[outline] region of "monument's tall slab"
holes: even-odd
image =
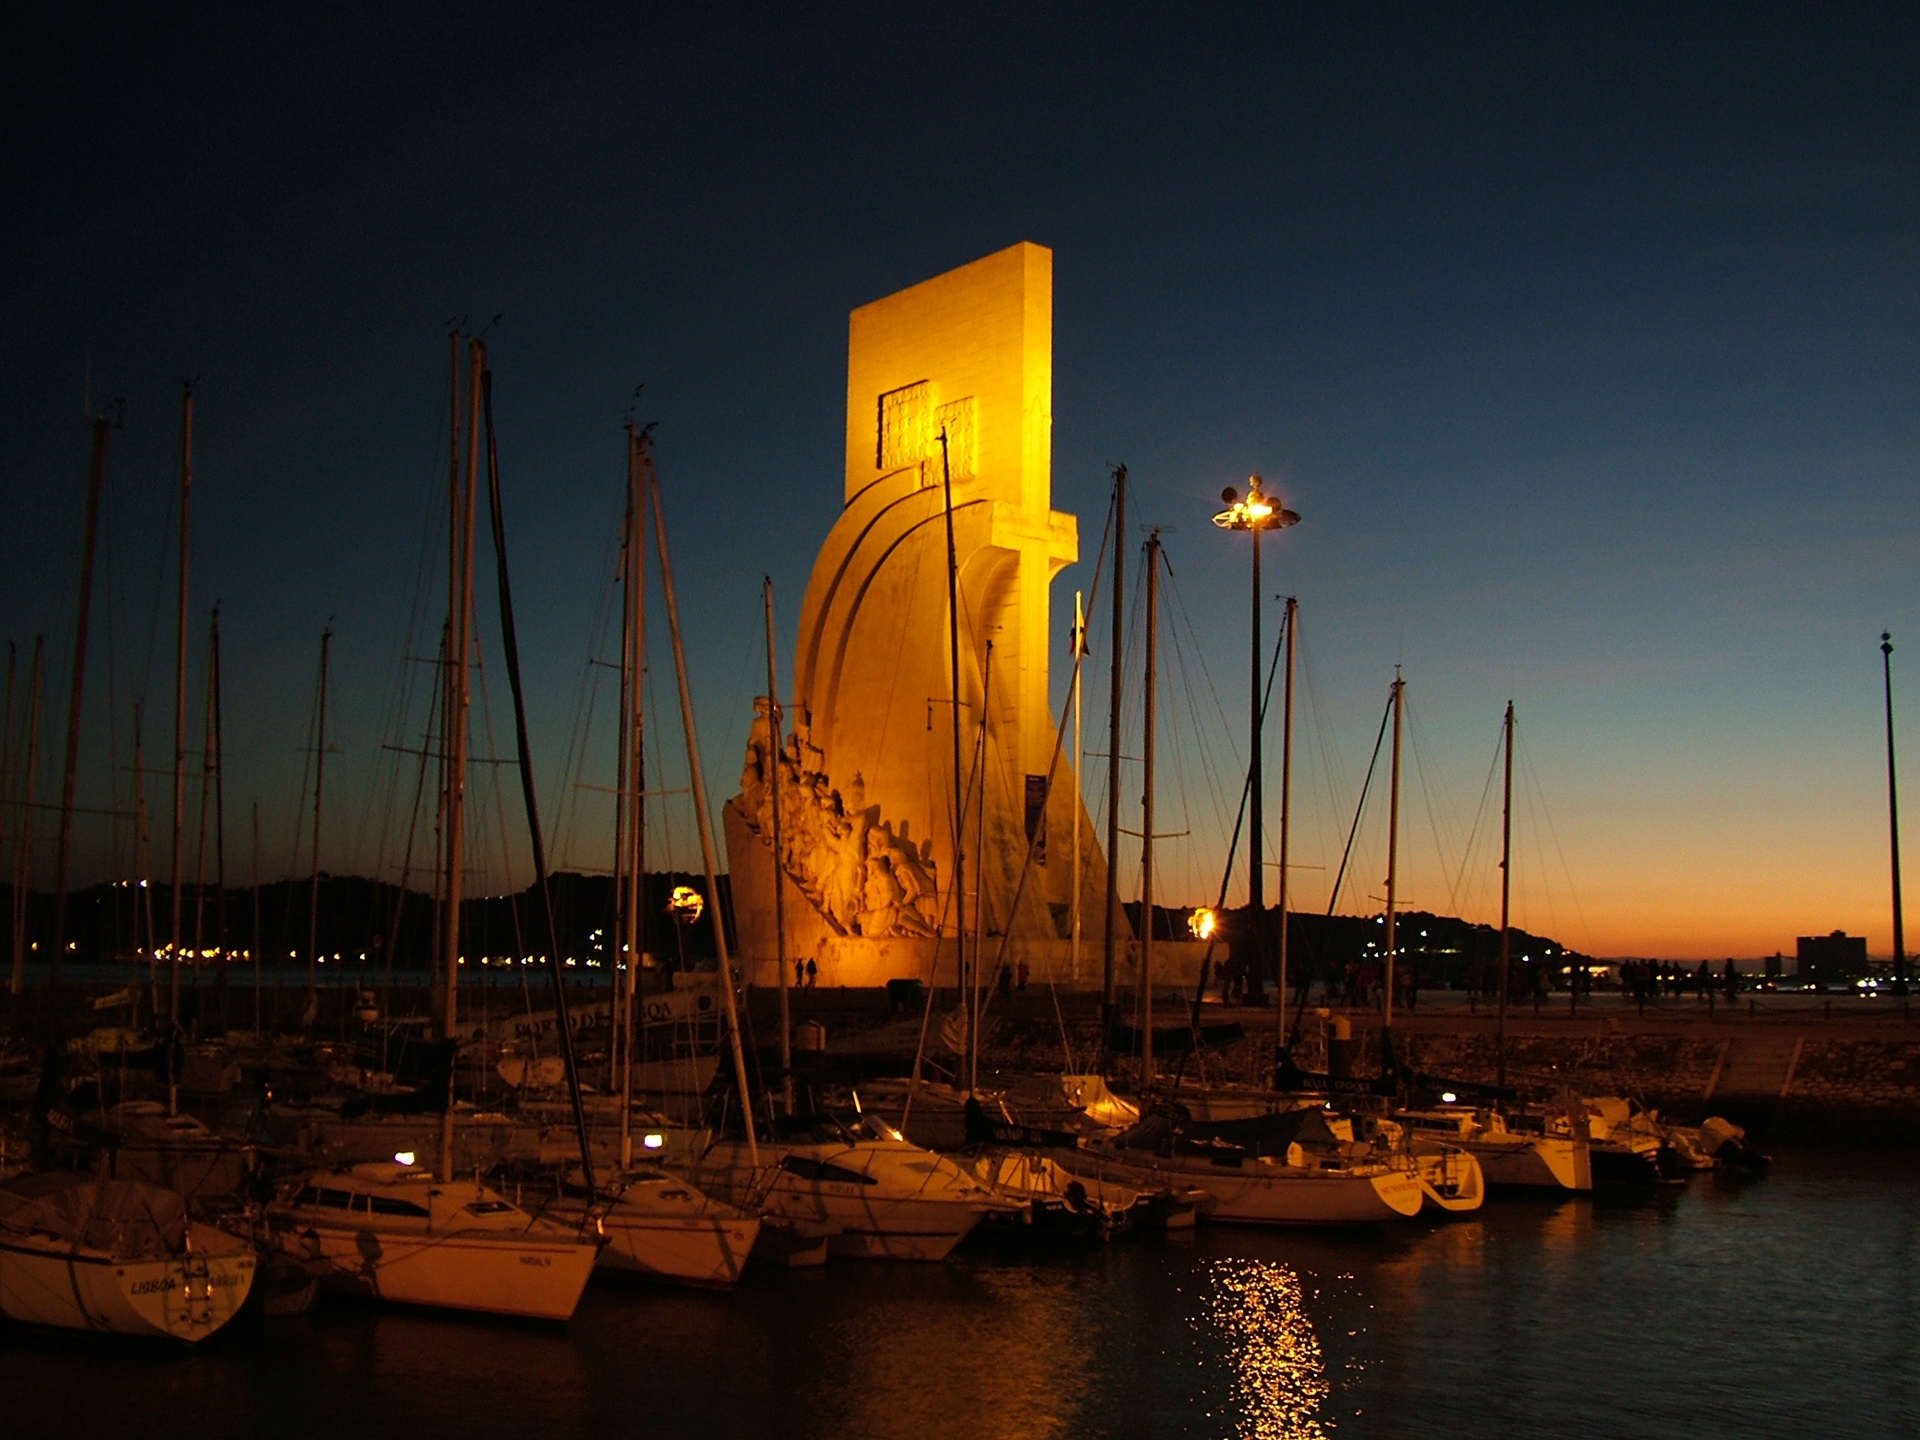
[[[1105,863],[1083,810],[1078,867],[1071,851],[1079,794],[1049,701],[1049,651],[1053,633],[1049,583],[1078,553],[1076,519],[1051,509],[1052,252],[1025,242],[854,310],[849,331],[844,509],[817,557],[801,612],[786,745],[772,757],[764,717],[757,723],[728,820],[729,859],[744,954],[758,961],[774,954],[772,796],[779,787],[789,955],[819,960],[829,983],[866,984],[927,972],[937,936],[952,937],[959,922],[988,935],[989,962],[1002,934],[1034,973],[1072,979],[1068,927],[1076,871],[1082,900],[1081,976],[1097,971],[1104,907]],[[952,522],[958,596],[959,695],[953,692],[947,531]],[[963,808],[956,814],[951,725],[960,717]],[[955,844],[966,852],[966,895],[953,894]]]

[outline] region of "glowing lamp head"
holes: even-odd
[[[1218,528],[1238,530],[1279,529],[1298,523],[1300,516],[1263,494],[1261,477],[1256,474],[1250,477],[1247,495],[1242,499],[1233,487],[1225,487],[1221,493],[1227,508],[1213,516],[1213,522]]]
[[[669,898],[667,909],[676,921],[690,924],[698,921],[704,912],[705,900],[699,892],[690,886],[674,886]]]
[[[1188,918],[1188,929],[1196,940],[1208,940],[1216,933],[1218,926],[1218,917],[1211,908],[1202,907],[1192,912]]]
[[[409,1151],[395,1152],[392,1158],[395,1164],[405,1167],[410,1167],[414,1165],[416,1160],[416,1152]]]
[[[657,1151],[664,1147],[665,1139],[664,1134],[657,1132],[647,1132],[642,1139],[642,1145],[646,1150]]]

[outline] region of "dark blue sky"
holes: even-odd
[[[1246,586],[1242,548],[1206,525],[1220,487],[1262,469],[1307,519],[1275,548],[1274,588],[1300,594],[1315,672],[1297,853],[1332,864],[1393,664],[1406,666],[1421,746],[1412,901],[1477,914],[1488,898],[1486,852],[1466,848],[1503,701],[1518,701],[1541,802],[1525,922],[1604,951],[1759,953],[1840,925],[1887,945],[1877,633],[1920,644],[1911,562],[1920,525],[1920,20],[1909,7],[1604,6],[1164,9],[637,7],[595,17],[480,6],[361,12],[70,10],[25,21],[3,53],[5,346],[0,348],[0,617],[10,638],[46,631],[64,695],[84,470],[83,396],[114,411],[107,596],[97,606],[87,784],[105,804],[106,712],[148,694],[150,756],[166,748],[172,671],[165,554],[180,381],[198,385],[195,611],[224,602],[230,828],[260,799],[269,874],[287,868],[319,629],[334,617],[340,823],[329,866],[367,865],[389,784],[378,763],[440,474],[446,325],[503,316],[488,334],[544,785],[555,808],[620,499],[621,423],[636,384],[658,433],[714,798],[730,794],[758,660],[758,577],[773,575],[790,629],[813,554],[839,506],[846,314],[853,306],[1022,238],[1056,251],[1054,503],[1077,514],[1090,560],[1115,460],[1132,469],[1136,519],[1169,526],[1169,557],[1224,716],[1243,713]],[[1242,744],[1235,718],[1210,740],[1211,695],[1181,730],[1162,797],[1196,832],[1161,893],[1212,890],[1220,825],[1203,756]],[[1302,869],[1297,892],[1323,904],[1326,871]]]

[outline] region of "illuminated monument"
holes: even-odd
[[[857,309],[850,315],[844,510],[817,556],[802,608],[782,754],[772,766],[764,701],[725,821],[740,948],[761,984],[776,980],[772,785],[778,783],[788,957],[816,959],[821,984],[870,985],[894,977],[929,976],[937,948],[940,983],[953,983],[954,807],[946,481],[949,472],[958,587],[961,759],[965,787],[965,921],[989,968],[1006,935],[1009,962],[1025,960],[1034,979],[1071,980],[1072,835],[1079,794],[1049,701],[1049,642],[1069,643],[1050,622],[1049,582],[1079,555],[1076,518],[1050,509],[1052,252],[1025,242]],[[1106,865],[1084,810],[1080,813],[1080,980],[1100,981]]]

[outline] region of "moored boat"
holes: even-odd
[[[139,1182],[92,1179],[75,1173],[18,1176],[0,1191],[0,1313],[16,1321],[65,1329],[200,1341],[221,1329],[244,1304],[254,1279],[256,1257],[246,1242],[188,1218],[184,1200],[175,1192]]]
[[[598,1266],[602,1271],[653,1281],[719,1289],[735,1286],[762,1230],[758,1216],[703,1193],[687,1181],[653,1168],[640,1168],[602,1183],[600,1198],[590,1204],[584,1193],[573,1190],[542,1207],[541,1216],[578,1230],[596,1224],[606,1243],[599,1251]]]
[[[311,1175],[282,1194],[266,1211],[269,1242],[282,1255],[303,1263],[326,1284],[385,1301],[563,1322],[572,1315],[595,1263],[599,1237],[536,1218],[488,1187],[469,1181],[436,1181],[430,1171],[396,1159]]]
[[[1200,1218],[1218,1223],[1324,1226],[1371,1224],[1417,1216],[1425,1200],[1420,1180],[1411,1167],[1389,1165],[1373,1158],[1373,1148],[1340,1140],[1319,1110],[1301,1110],[1249,1120],[1206,1124],[1194,1123],[1179,1106],[1168,1103],[1113,1140],[1087,1144],[1082,1155],[1114,1167],[1118,1174],[1158,1185],[1192,1185],[1204,1189],[1211,1199],[1201,1206]]]
[[[757,1160],[744,1139],[720,1139],[708,1147],[688,1173],[695,1185],[775,1222],[834,1227],[827,1242],[830,1255],[843,1257],[942,1261],[990,1212],[1008,1212],[1019,1207],[973,1179],[950,1160],[900,1139],[895,1131],[883,1139],[855,1133],[829,1117],[815,1116],[780,1121],[778,1136],[759,1141]]]

